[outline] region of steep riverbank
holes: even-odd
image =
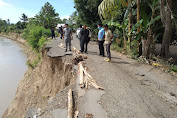
[[[14,100],[4,114],[2,118],[24,118],[26,114],[26,110],[27,111],[31,108],[41,108],[45,107],[50,99],[54,97],[58,92],[58,91],[63,89],[67,86],[69,86],[72,82],[73,84],[75,80],[73,76],[73,69],[71,56],[67,56],[67,59],[63,54],[62,58],[61,56],[53,57],[49,56],[48,53],[50,49],[50,47],[46,48],[44,48],[41,53],[42,53],[42,57],[41,62],[37,65],[38,66],[34,69],[29,68],[24,77],[19,84]],[[25,45],[27,50],[28,59],[32,61],[36,58],[36,54],[28,47],[26,43],[21,37],[21,35],[11,34],[7,35],[9,36],[3,35],[9,38],[17,41]]]
[[[6,37],[10,39],[18,42],[19,43],[24,44],[22,45],[27,45],[25,40],[22,38],[22,34],[14,33],[10,33],[6,34],[4,33],[0,33],[0,36]]]

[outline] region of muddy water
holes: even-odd
[[[27,58],[23,51],[23,48],[18,44],[16,42],[6,38],[2,37],[0,37],[0,118],[1,118],[3,114],[12,101],[15,95],[16,90],[18,85],[20,81],[23,77],[26,71],[27,71],[27,67],[26,62]]]

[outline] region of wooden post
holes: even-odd
[[[66,118],[73,118],[73,98],[72,91],[73,90],[69,89],[68,94],[68,117]]]
[[[79,71],[80,77],[79,75],[80,83],[80,87],[83,88],[84,86],[84,77],[83,64],[81,63],[79,63]]]
[[[84,81],[85,85],[85,88],[88,89],[88,76],[85,75],[85,83]],[[85,68],[85,71],[87,71],[87,68]]]
[[[83,67],[82,65],[81,68],[84,72],[85,76],[87,76],[88,81],[96,88],[99,89],[104,90],[102,87],[98,86],[98,85],[91,75],[87,73],[87,72]]]

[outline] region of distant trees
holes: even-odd
[[[20,19],[21,20],[24,22],[27,22],[28,20],[28,16],[24,13],[23,13]]]
[[[59,22],[62,22],[60,18],[59,19],[59,14],[55,12],[55,10],[53,6],[48,2],[46,3],[45,4],[41,9],[40,11],[36,16],[36,17],[39,22],[39,24],[43,26],[47,29],[51,28],[49,29],[51,29],[56,27]]]
[[[11,25],[10,24],[10,19],[7,19],[7,24]]]
[[[83,22],[89,26],[94,26],[100,22],[101,22],[101,21],[98,14],[98,8],[99,4],[104,0],[74,0],[76,10],[77,10],[79,16],[82,21]]]
[[[63,20],[63,23],[66,23],[67,19],[65,17]]]

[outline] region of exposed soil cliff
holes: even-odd
[[[42,54],[42,60],[34,70],[30,69],[25,74],[24,78],[20,83],[17,90],[14,100],[6,111],[3,116],[3,118],[24,118],[27,110],[33,107],[40,108],[46,107],[44,106],[47,105],[49,99],[55,96],[58,91],[63,89],[71,83],[74,83],[75,80],[72,73],[73,67],[71,61],[72,61],[71,56],[57,57],[53,58],[48,56],[47,53],[50,49],[43,49]]]

